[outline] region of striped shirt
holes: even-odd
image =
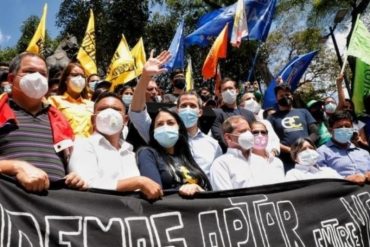
[[[16,116],[17,124],[18,128],[12,128],[13,130],[0,131],[0,160],[13,159],[26,161],[38,168],[44,170],[48,175],[50,180],[53,181],[61,179],[65,176],[65,169],[62,159],[55,150],[53,146],[53,137],[50,123],[48,115],[48,106],[45,107],[34,116],[21,108],[9,99],[9,106],[13,109]]]

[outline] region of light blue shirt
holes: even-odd
[[[213,138],[205,134],[198,129],[198,132],[193,136],[189,136],[189,145],[194,159],[207,176],[210,179],[210,169],[211,165],[216,158],[222,155],[222,151],[217,141]],[[137,112],[133,112],[130,108],[128,112],[130,120],[133,124],[143,139],[148,143],[149,141],[149,129],[152,120],[145,107],[144,111]]]
[[[341,175],[345,177],[351,175],[358,173],[364,174],[365,172],[370,171],[370,154],[366,150],[356,147],[352,142],[348,148],[342,148],[338,146],[330,140],[325,144],[318,148],[317,150],[320,155],[318,163],[321,166],[326,166],[331,168],[337,171]]]

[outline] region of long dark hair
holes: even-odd
[[[187,130],[184,124],[178,114],[166,108],[160,108],[153,119],[150,126],[149,133],[150,137],[149,141],[149,145],[153,148],[158,152],[159,156],[161,156],[167,165],[170,165],[173,161],[164,148],[155,140],[154,136],[154,132],[155,120],[160,113],[164,112],[170,114],[176,121],[179,126],[179,137],[174,147],[174,155],[181,158],[183,165],[191,171],[196,177],[200,179],[198,184],[202,187],[207,190],[211,190],[212,188],[210,183],[207,177],[203,171],[195,161],[192,155],[188,141],[188,135]]]
[[[67,80],[73,68],[77,67],[81,68],[84,72],[84,74],[86,74],[84,69],[81,64],[77,63],[69,63],[65,69],[64,70],[61,76],[58,89],[58,95],[63,95],[67,90]],[[81,92],[80,94],[82,98],[86,99],[90,98],[88,96],[88,92],[87,83],[86,83],[84,88]]]

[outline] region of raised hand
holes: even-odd
[[[164,63],[165,65],[167,61],[168,62],[171,57],[171,55],[169,51],[163,51],[156,57],[154,57],[154,50],[152,50],[150,56],[150,57],[145,64],[143,69],[143,73],[142,76],[147,76],[149,77],[163,73],[167,71],[167,69],[163,67]]]

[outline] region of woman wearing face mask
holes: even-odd
[[[254,138],[254,142],[252,152],[253,153],[263,158],[269,167],[269,170],[273,170],[274,176],[272,177],[276,180],[270,182],[280,182],[284,180],[284,166],[281,160],[273,155],[267,148],[269,140],[269,132],[263,122],[256,121],[251,124],[251,132]]]
[[[126,115],[131,104],[133,97],[134,89],[135,88],[131,86],[126,84],[121,84],[117,86],[114,91],[117,95],[121,97],[121,98],[124,103],[126,110]],[[130,123],[129,118],[127,118],[127,120],[123,129],[122,134],[123,139],[126,140],[127,136],[128,136]]]
[[[179,194],[186,196],[190,196],[197,192],[205,190],[211,190],[211,186],[205,174],[196,163],[193,158],[189,147],[187,130],[180,118],[177,114],[166,109],[161,109],[157,114],[151,124],[149,132],[149,147],[144,147],[138,150],[137,155],[138,164],[141,175],[148,177],[161,185],[163,189],[179,189]]]
[[[131,104],[134,92],[134,88],[132,86],[128,85],[121,85],[115,89],[115,91],[118,95],[122,97],[122,101],[123,101],[126,107],[126,112],[128,109],[128,108],[130,105]]]
[[[65,69],[62,74],[59,85],[58,91],[58,95],[49,97],[50,103],[60,110],[64,115],[67,119],[71,126],[76,136],[87,137],[91,135],[93,129],[91,122],[91,116],[93,112],[93,102],[89,100],[88,95],[88,90],[86,82],[85,74],[84,70],[80,64],[76,63],[70,63]]]
[[[299,138],[291,147],[291,157],[296,163],[295,167],[287,172],[286,176],[286,180],[289,181],[309,179],[330,178],[336,178],[341,179],[343,177],[333,169],[329,167],[320,167],[317,163],[319,159],[320,155],[316,150],[314,143],[308,138]]]

